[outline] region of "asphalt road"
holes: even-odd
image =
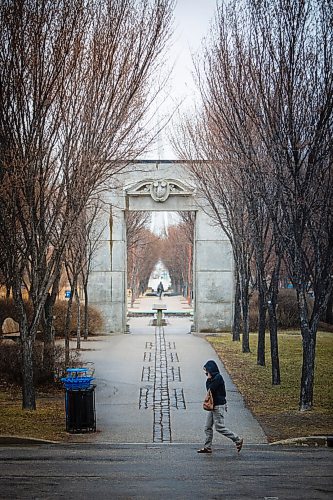
[[[7,499],[104,499],[245,499],[327,499],[333,497],[332,464],[332,450],[327,448],[305,448],[262,445],[246,445],[238,456],[233,447],[217,447],[212,455],[198,455],[194,444],[151,444],[103,445],[77,444],[73,445],[52,445],[0,447],[0,499]]]

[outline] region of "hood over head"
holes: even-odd
[[[204,367],[208,373],[209,373],[213,376],[219,373],[219,369],[215,361],[213,360],[209,360],[204,366]]]

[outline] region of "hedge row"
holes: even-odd
[[[281,289],[278,296],[277,319],[279,328],[284,329],[295,328],[299,327],[299,322],[297,300],[295,290],[290,289]],[[67,306],[67,301],[57,301],[54,308],[54,325],[57,337],[62,337],[64,330]],[[93,307],[89,305],[89,335],[99,334],[103,327],[103,321],[100,313]],[[16,321],[18,320],[13,301],[12,300],[0,299],[0,326],[6,317],[11,317]],[[258,294],[254,293],[251,298],[250,303],[250,330],[255,331],[258,326]],[[75,304],[73,304],[72,313],[72,318],[70,328],[73,333],[76,332],[77,318],[77,310]],[[83,325],[84,309],[84,305],[81,308],[81,325]],[[26,303],[26,307],[29,311],[29,303]],[[309,307],[311,307],[311,299],[309,299]]]
[[[54,325],[57,338],[58,337],[62,337],[64,331],[67,307],[68,302],[63,300],[64,301],[56,301],[54,308]],[[90,335],[98,334],[103,329],[103,322],[101,314],[92,306],[88,306],[89,316],[89,322],[88,329]],[[9,316],[18,322],[18,317],[13,300],[0,299],[0,328],[2,325],[4,320]],[[77,320],[77,310],[74,302],[72,309],[72,318],[70,328],[71,332],[76,332]],[[27,312],[31,314],[32,308],[30,303],[26,301],[25,305]],[[81,306],[81,325],[83,328],[84,306]]]
[[[6,343],[9,341],[0,342],[0,379],[10,383],[21,384],[22,382],[22,370],[21,347],[19,343]],[[37,384],[44,382],[43,359],[43,343],[39,342],[36,342],[34,348],[33,356],[34,376],[34,382]],[[66,372],[65,359],[65,350],[63,346],[57,345],[55,347],[55,378],[58,379]],[[79,360],[79,354],[74,350],[70,350],[70,366],[82,366]]]
[[[278,328],[282,329],[299,328],[299,317],[296,291],[292,289],[280,289],[278,294],[276,314],[277,316]],[[258,327],[258,294],[254,293],[251,298],[250,303],[250,331],[256,331]],[[308,302],[310,309],[311,307],[311,298]],[[268,314],[267,316],[267,327],[268,325]]]

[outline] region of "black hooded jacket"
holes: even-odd
[[[204,366],[205,370],[210,373],[212,378],[207,378],[206,383],[206,390],[210,389],[212,393],[214,402],[214,406],[222,405],[226,404],[226,393],[224,380],[222,376],[219,371],[217,364],[213,360],[209,360]]]

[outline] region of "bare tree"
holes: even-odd
[[[126,230],[127,250],[129,251],[139,243],[142,238],[142,234],[147,230],[151,221],[151,215],[149,212],[137,211],[128,211],[126,214]]]
[[[85,208],[83,218],[83,223],[80,230],[81,234],[82,245],[85,249],[84,259],[82,263],[80,277],[82,284],[84,296],[84,307],[83,330],[84,340],[87,340],[89,332],[89,303],[88,286],[90,274],[92,269],[93,257],[95,253],[98,249],[100,244],[99,240],[101,235],[105,229],[105,225],[96,230],[95,222],[99,215],[103,211],[103,206],[98,197],[95,199],[90,200],[89,206]]]
[[[242,325],[243,329],[242,344],[243,352],[250,352],[249,337],[249,300],[252,288],[251,283],[253,279],[251,271],[251,260],[253,252],[253,246],[251,241],[249,228],[250,220],[242,188],[235,172],[230,172],[228,165],[237,171],[234,159],[226,152],[221,153],[221,145],[217,143],[218,136],[212,130],[217,130],[217,126],[212,127],[211,112],[209,118],[205,119],[205,113],[196,120],[192,117],[184,122],[181,130],[177,136],[182,140],[174,142],[179,154],[194,177],[204,199],[203,207],[206,211],[205,204],[210,207],[209,214],[213,221],[223,229],[231,243],[234,257],[236,282],[239,286],[235,286],[235,302],[233,326],[233,340],[240,340],[240,314],[242,313]],[[190,162],[188,158],[196,158]],[[209,106],[207,99],[205,106]]]
[[[190,215],[190,218],[187,217],[187,222],[169,227],[168,232],[168,237],[162,241],[160,257],[169,272],[173,288],[176,293],[188,295],[188,291],[191,291],[193,286],[192,279],[192,269],[193,247],[190,238],[193,240],[193,233],[191,232],[193,219]]]
[[[70,287],[70,295],[67,306],[64,335],[65,339],[65,363],[68,367],[70,352],[70,328],[72,313],[73,300],[74,298],[77,306],[77,349],[81,348],[80,341],[81,319],[79,288],[82,271],[86,265],[87,259],[87,248],[85,239],[87,223],[85,215],[85,211],[83,211],[78,218],[75,232],[72,233],[72,237],[68,242],[66,248],[66,252],[64,256],[64,263]]]
[[[143,237],[144,244],[138,246],[138,258],[137,260],[138,264],[137,268],[139,292],[142,294],[144,293],[148,286],[149,280],[152,273],[160,257],[160,253],[161,241],[159,237],[152,233],[147,231],[146,236]]]
[[[179,211],[178,214],[182,223],[182,230],[185,232],[187,240],[193,245],[194,243],[194,237],[195,219],[196,216],[194,211]]]
[[[70,356],[70,329],[72,313],[73,299],[75,299],[76,308],[77,312],[76,316],[77,320],[76,331],[76,348],[81,349],[81,303],[80,290],[83,289],[84,295],[84,318],[83,325],[84,339],[87,339],[88,335],[89,314],[88,307],[88,284],[91,268],[92,258],[99,244],[99,237],[104,228],[99,229],[96,235],[94,223],[101,210],[101,205],[98,199],[93,199],[89,205],[81,213],[76,222],[76,228],[66,246],[66,252],[64,256],[64,265],[70,287],[70,295],[67,306],[64,334],[65,342],[65,363],[68,367]]]
[[[186,260],[187,266],[187,273],[185,273],[186,279],[185,288],[183,294],[187,297],[187,301],[191,303],[193,296],[193,260],[194,242],[195,220],[196,215],[195,212],[189,211],[179,211],[178,214],[182,223],[180,227],[184,234],[186,238],[184,242],[187,248]]]
[[[128,286],[131,291],[131,307],[133,307],[135,299],[136,299],[140,292],[141,261],[144,255],[148,253],[148,244],[151,243],[151,234],[147,228],[149,224],[151,216],[149,212],[135,211],[128,211],[126,214],[126,225],[127,247],[127,276]]]

